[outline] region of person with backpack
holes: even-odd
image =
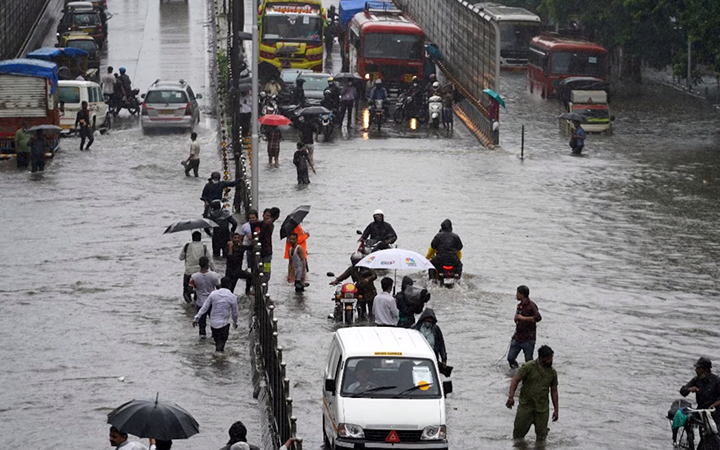
[[[406,297],[405,290],[408,286],[412,286],[414,282],[410,277],[404,276],[401,283],[401,290],[395,296],[396,305],[399,312],[399,317],[397,325],[398,327],[409,328],[415,324],[415,316],[416,310],[415,305],[411,304]],[[418,311],[422,313],[422,310]]]
[[[192,303],[191,292],[189,282],[193,274],[200,271],[200,267],[199,262],[200,258],[204,256],[209,257],[208,249],[201,241],[202,235],[200,231],[194,231],[192,234],[192,242],[185,244],[180,254],[179,259],[185,262],[185,268],[183,280],[183,297],[187,303]],[[209,260],[209,269],[214,271],[214,267],[211,257]]]

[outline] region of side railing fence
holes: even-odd
[[[0,0],[0,60],[10,59],[19,57],[22,50],[30,36],[42,14],[49,0]]]
[[[487,18],[467,1],[457,0],[395,0],[396,4],[419,24],[424,31],[428,41],[434,43],[440,51],[443,59],[435,63],[447,78],[453,83],[465,99],[457,104],[456,111],[460,117],[470,129],[483,143],[488,144],[492,139],[492,123],[489,117],[489,98],[483,94],[483,89],[488,88],[498,92],[499,81],[500,33],[498,25]]]

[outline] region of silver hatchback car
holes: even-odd
[[[190,86],[184,80],[174,81],[163,81],[158,79],[151,85],[146,93],[142,95],[143,101],[141,111],[141,125],[144,130],[159,128],[172,128],[193,129],[200,119],[199,106],[197,100],[202,98],[201,94],[195,94]]]

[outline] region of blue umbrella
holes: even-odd
[[[490,96],[492,98],[496,100],[501,106],[505,107],[505,103],[501,96],[497,93],[494,91],[490,89],[484,89],[483,92]]]

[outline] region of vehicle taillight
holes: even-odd
[[[260,57],[266,59],[273,59],[277,58],[277,55],[269,52],[261,51],[260,52]]]
[[[185,116],[189,116],[192,115],[191,103],[187,103],[186,105]]]
[[[101,25],[97,25],[97,30],[98,32],[102,32],[103,30],[103,26]]]
[[[442,266],[444,270],[449,271],[453,269],[453,266],[448,266],[444,265]]]
[[[145,102],[143,102],[142,105],[141,111],[141,115],[145,115],[144,116],[148,115],[148,111],[147,106]]]
[[[71,31],[75,31],[76,30],[76,26],[73,24],[70,29]]]

